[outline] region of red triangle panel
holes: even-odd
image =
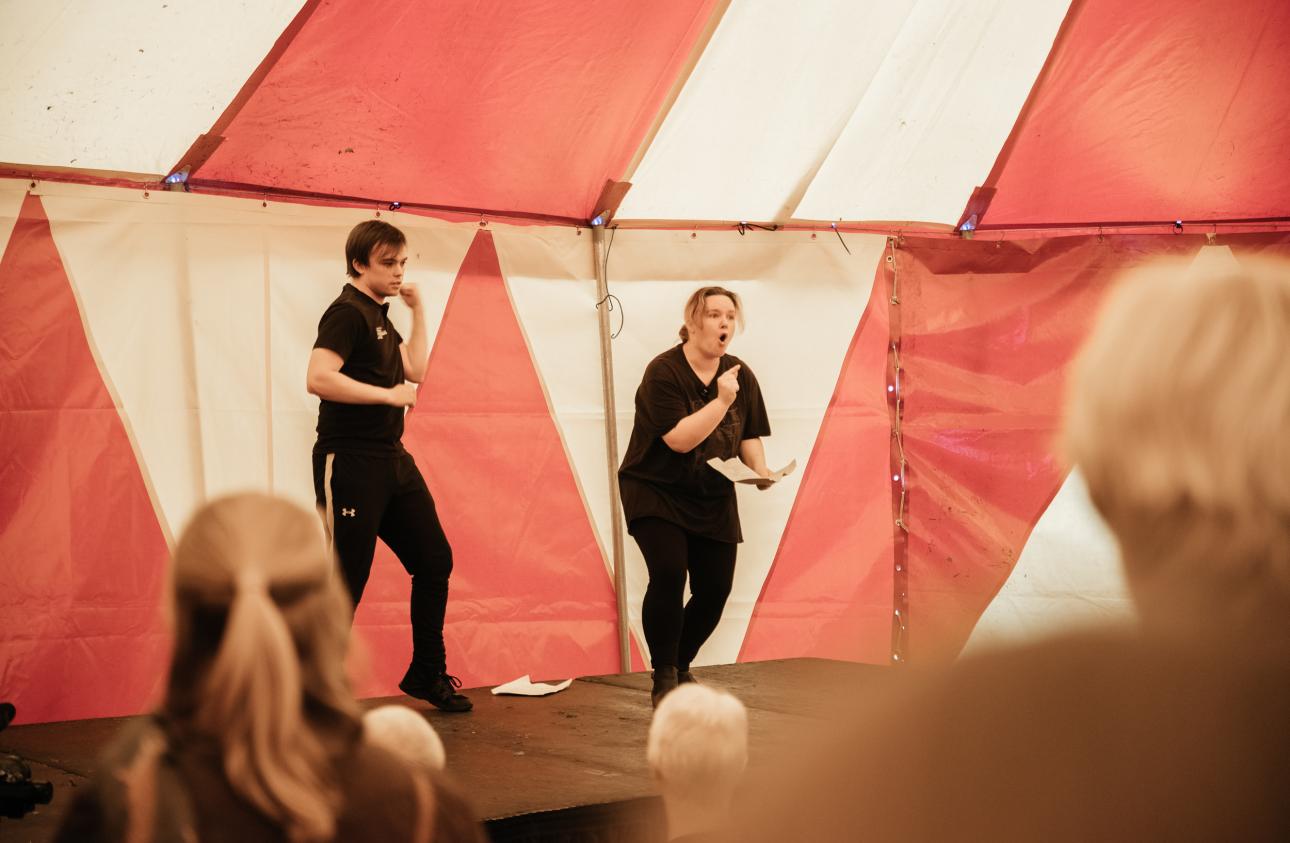
[[[1282,0],[1248,0],[1226,10],[1209,0],[1179,0],[1164,7],[1113,0],[1075,2],[1044,71],[987,184],[998,191],[981,221],[990,225],[1123,222],[1290,217],[1290,49],[1290,5]]]
[[[132,714],[150,705],[163,677],[167,644],[160,607],[168,549],[127,434],[87,342],[80,313],[39,198],[27,196],[0,265],[0,443],[0,583],[0,698],[15,702],[21,723]]]
[[[1062,484],[1067,469],[1057,453],[1067,369],[1087,333],[1108,285],[1124,270],[1159,256],[1192,255],[1204,242],[1198,235],[1197,236],[1071,237],[1034,241],[995,241],[909,238],[897,252],[902,318],[901,360],[904,380],[904,448],[908,461],[908,544],[910,657],[917,660],[951,657],[961,649],[975,623],[1009,575],[1030,532]]]
[[[776,555],[752,617],[739,657],[743,661],[808,656],[826,657],[886,664],[890,650],[892,599],[892,516],[889,485],[886,479],[890,426],[884,389],[888,332],[887,296],[880,276],[852,341]]]
[[[223,142],[194,174],[202,180],[446,206],[590,218],[606,179],[621,179],[709,19],[716,0],[653,3],[623,0],[583,2],[464,3],[359,2],[338,0],[321,3],[222,133]]]
[[[491,233],[480,231],[463,261],[435,340],[417,407],[408,417],[404,441],[427,480],[455,555],[445,633],[449,669],[470,686],[494,684],[528,673],[539,679],[617,672],[616,608],[606,566],[503,279]],[[411,653],[407,621],[408,577],[383,544],[356,620],[369,643],[375,674],[368,693],[392,693]]]

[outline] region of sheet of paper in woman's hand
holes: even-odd
[[[734,482],[754,485],[777,482],[794,471],[796,467],[795,459],[779,470],[771,473],[769,477],[763,478],[737,458],[731,458],[724,461],[716,458],[708,459],[708,465],[729,479]]]

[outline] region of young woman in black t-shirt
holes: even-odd
[[[733,581],[737,545],[742,538],[733,483],[707,464],[710,458],[725,460],[736,456],[761,476],[769,475],[760,438],[771,433],[758,382],[749,367],[725,351],[744,318],[738,295],[721,287],[705,287],[695,291],[686,304],[680,344],[658,355],[647,367],[635,399],[636,412],[632,436],[618,476],[628,529],[641,549],[650,575],[641,615],[653,665],[653,704],[680,682],[694,681],[688,668],[719,621]],[[690,580],[691,600],[682,606],[687,573]]]

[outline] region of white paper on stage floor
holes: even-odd
[[[769,477],[763,478],[737,458],[731,458],[723,461],[716,458],[709,459],[707,464],[733,482],[756,485],[777,482],[794,471],[796,467],[795,459],[779,470],[771,473]]]
[[[530,675],[527,674],[521,677],[502,684],[492,689],[491,693],[495,695],[510,694],[508,695],[541,696],[553,694],[564,690],[570,686],[573,680],[569,679],[557,684],[545,683],[536,683],[531,681]]]

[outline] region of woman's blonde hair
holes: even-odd
[[[688,326],[693,325],[697,326],[702,319],[706,304],[706,297],[721,295],[729,297],[734,304],[737,315],[736,332],[742,331],[745,323],[745,318],[740,297],[734,292],[720,286],[710,286],[700,288],[693,293],[686,302],[683,312],[683,323],[678,332],[681,342],[688,342],[689,334]]]
[[[328,736],[360,734],[358,710],[344,672],[351,608],[332,561],[317,515],[286,501],[261,494],[241,494],[212,501],[194,514],[175,550],[171,577],[175,631],[175,644],[165,709],[175,720],[217,740],[222,747],[224,771],[231,787],[266,815],[281,824],[292,841],[318,841],[332,838],[343,794],[339,792]]]
[[[1079,360],[1072,380],[1065,437],[1068,453],[1085,474],[1092,499],[1120,541],[1129,580],[1173,584],[1162,600],[1254,602],[1290,603],[1290,265],[1243,259],[1218,268],[1190,269],[1182,265],[1159,265],[1126,277],[1110,298]],[[1142,604],[1142,588],[1134,587],[1145,618],[1155,607]]]

